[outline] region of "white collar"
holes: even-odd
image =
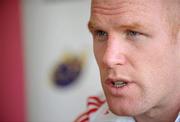
[[[175,121],[176,122],[180,122],[180,111],[179,114]]]

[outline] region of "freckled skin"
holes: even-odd
[[[179,51],[180,53],[180,47],[179,40],[173,40],[175,39],[172,34],[169,23],[167,21],[167,13],[163,3],[161,0],[92,0],[91,17],[90,16],[89,28],[92,33],[94,41],[93,42],[95,57],[100,70],[101,81],[103,89],[105,93],[110,110],[114,113],[121,116],[134,116],[137,122],[173,122],[180,110],[180,60]],[[128,86],[127,92],[122,94],[119,96],[113,96],[107,88],[105,81],[109,76],[114,77],[125,77],[134,82]],[[128,30],[140,32],[138,35],[127,35]],[[106,35],[96,35],[98,29],[108,34]],[[174,41],[178,42],[175,45]],[[166,111],[171,111],[170,113]]]

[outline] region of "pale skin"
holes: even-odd
[[[101,82],[110,110],[115,114],[121,116],[133,116],[137,122],[174,122],[180,110],[180,27],[178,21],[180,20],[178,16],[170,18],[170,15],[177,15],[180,11],[175,8],[180,8],[180,0],[171,0],[177,2],[174,7],[168,7],[169,0],[92,0],[91,16],[89,23],[89,29],[93,36],[93,44],[95,57],[100,70]],[[128,82],[127,86],[120,88],[113,88],[111,82],[115,81],[123,80]],[[171,9],[178,12],[168,14]]]

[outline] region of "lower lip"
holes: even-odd
[[[114,96],[121,96],[127,94],[129,90],[131,85],[133,84],[131,83],[127,83],[127,85],[120,87],[118,87],[118,88],[112,85],[112,83],[106,83],[105,85],[105,89],[106,89],[108,93],[112,94]]]

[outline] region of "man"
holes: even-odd
[[[92,122],[176,122],[180,122],[178,119],[178,115],[180,111],[180,0],[92,0],[91,15],[88,27],[93,36],[93,44],[95,57],[100,70],[101,82],[106,98],[107,104],[105,103],[95,112],[93,119],[89,118],[85,120]],[[104,111],[109,109],[110,115],[104,114]]]

